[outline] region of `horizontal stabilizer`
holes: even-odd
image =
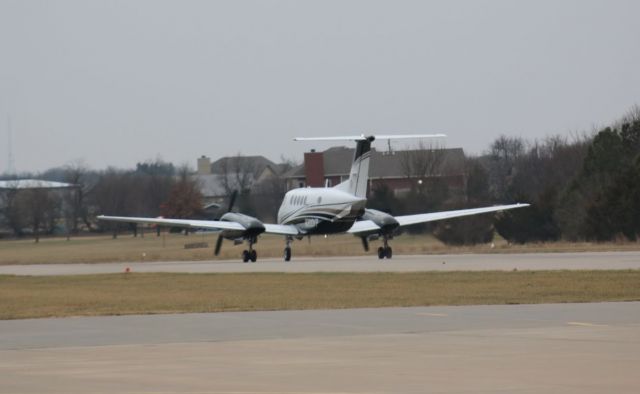
[[[399,139],[422,138],[440,138],[447,136],[444,134],[410,134],[388,135],[375,135],[367,136],[362,134],[360,135],[343,136],[323,137],[298,137],[294,138],[294,141],[362,141],[367,140],[372,141],[376,139]]]

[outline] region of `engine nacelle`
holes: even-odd
[[[399,226],[398,221],[391,215],[381,211],[373,209],[365,209],[365,212],[361,219],[370,220],[381,228],[376,232],[382,235],[391,235]]]
[[[223,237],[229,239],[248,238],[255,239],[266,230],[263,223],[256,218],[246,215],[232,212],[228,212],[219,219],[222,221],[236,222],[243,226],[246,230],[224,230],[222,233]]]

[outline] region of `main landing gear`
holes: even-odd
[[[391,259],[392,257],[392,249],[388,244],[388,238],[384,236],[383,241],[383,246],[378,247],[378,258],[381,259],[388,258],[386,259]]]
[[[292,240],[292,238],[290,237],[286,237],[285,239],[286,245],[284,251],[284,261],[290,261],[291,259],[292,254],[290,244]]]
[[[249,249],[242,252],[242,259],[244,263],[246,263],[250,261],[252,262],[256,262],[257,260],[257,252],[254,248],[253,250],[253,244],[258,240],[254,239],[248,239]]]

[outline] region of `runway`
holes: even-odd
[[[52,319],[0,321],[0,393],[347,393],[487,393],[491,392],[636,393],[640,388],[640,302],[623,303],[399,308],[310,311],[259,312]]]
[[[0,274],[25,275],[68,275],[114,273],[122,272],[127,268],[134,272],[173,272],[206,273],[273,272],[404,272],[427,271],[472,271],[495,270],[507,271],[518,270],[565,270],[640,269],[640,251],[628,252],[542,253],[507,254],[414,255],[397,255],[391,260],[378,260],[376,256],[338,257],[295,257],[293,261],[285,262],[280,259],[264,259],[254,263],[243,263],[237,260],[150,262],[75,264],[7,265],[0,267]]]

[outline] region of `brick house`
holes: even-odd
[[[379,186],[384,185],[388,187],[398,196],[409,191],[414,183],[421,184],[431,178],[439,178],[444,180],[453,195],[463,194],[466,186],[465,161],[465,156],[462,148],[440,149],[432,151],[427,150],[381,151],[372,148],[369,175],[369,182],[368,193]],[[333,147],[321,152],[312,151],[304,153],[304,163],[288,171],[283,175],[286,179],[287,190],[302,187],[311,187],[334,186],[348,178],[354,152],[354,148],[340,147]],[[420,157],[423,162],[433,163],[428,175],[414,175],[410,163],[413,157]],[[429,156],[438,155],[437,159]]]

